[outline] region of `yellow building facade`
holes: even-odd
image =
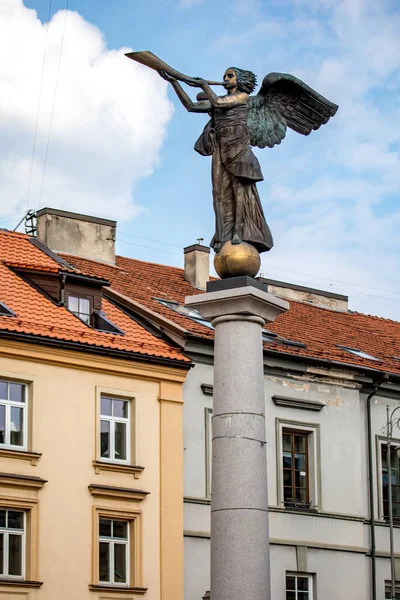
[[[133,338],[142,334],[142,353],[105,348],[103,344],[118,338],[93,338],[84,346],[68,333],[63,319],[51,329],[58,334],[51,339],[39,321],[52,322],[54,310],[66,310],[60,306],[47,307],[37,290],[28,286],[19,295],[20,276],[12,272],[10,282],[5,269],[0,270],[0,379],[0,600],[56,600],[86,599],[111,600],[145,598],[152,600],[183,600],[183,497],[182,386],[189,364],[158,340],[154,342],[140,330],[130,331],[131,319],[110,305],[106,314]],[[21,306],[37,306],[37,320],[31,322]],[[64,318],[78,321],[75,314],[67,314]],[[115,343],[129,343],[120,336]],[[59,340],[61,328],[65,339]]]

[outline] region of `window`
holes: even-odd
[[[392,600],[391,589],[391,583],[387,581],[386,580],[385,587],[385,600],[387,599]],[[394,595],[395,600],[400,600],[400,583],[396,581],[395,590],[395,597]]]
[[[117,462],[128,462],[130,457],[130,437],[129,433],[130,425],[130,420],[129,415],[130,409],[128,400],[102,395],[100,401],[100,456],[102,460],[107,460]]]
[[[196,310],[183,305],[181,305],[177,302],[158,298],[153,298],[161,304],[169,308],[175,312],[184,316],[202,325],[211,329],[215,329],[214,328],[211,323],[207,320]]]
[[[399,458],[397,455],[396,447],[391,446],[391,472],[392,494],[392,511],[394,520],[400,521],[400,469]],[[388,475],[387,456],[387,444],[381,444],[382,483],[383,515],[387,519],[389,515]]]
[[[5,447],[22,450],[26,448],[27,415],[26,410],[26,385],[15,382],[0,380],[0,447]]]
[[[313,583],[312,576],[304,574],[286,573],[286,600],[312,600],[313,594]]]
[[[339,345],[337,345],[337,347],[348,352],[357,356],[363,358],[370,360],[381,362],[381,360],[358,349]]]
[[[316,510],[322,511],[320,453],[320,424],[287,419],[276,418],[276,450],[277,472],[277,506],[292,509]]]
[[[79,318],[84,322],[89,325],[91,324],[91,304],[89,299],[87,298],[69,295],[67,304],[68,308],[73,314]]]
[[[0,315],[3,316],[16,316],[15,314],[7,305],[0,301]]]
[[[262,340],[268,343],[283,344],[288,346],[292,346],[302,348],[306,348],[307,346],[305,343],[292,340],[282,337],[275,333],[265,329],[263,329],[262,334]]]
[[[128,567],[129,565],[129,530],[128,521],[100,518],[99,529],[99,579],[100,583],[128,585],[129,579]]]
[[[0,576],[10,578],[24,578],[25,531],[25,515],[24,511],[0,509]]]
[[[284,505],[290,507],[301,507],[310,508],[309,489],[308,445],[308,432],[283,430],[282,437],[283,465]]]

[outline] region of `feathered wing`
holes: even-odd
[[[299,79],[291,75],[278,73],[271,73],[264,78],[261,88],[257,95],[249,98],[247,123],[250,135],[251,145],[261,148],[270,147],[281,143],[286,134],[287,127],[304,135],[309,135],[312,130],[316,130],[336,114],[339,107],[316,92]]]

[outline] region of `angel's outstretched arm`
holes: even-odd
[[[190,112],[207,113],[211,111],[211,103],[207,100],[197,102],[193,102],[191,99],[176,79],[170,76],[163,71],[160,71],[159,73],[163,79],[170,82],[179,99],[185,108]]]
[[[205,80],[199,79],[199,85],[202,89],[206,95],[212,106],[222,108],[232,108],[239,105],[247,102],[248,98],[248,94],[241,92],[223,97],[222,98],[216,95],[210,86]]]

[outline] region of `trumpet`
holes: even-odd
[[[197,84],[198,82],[195,78],[185,75],[182,73],[171,67],[150,51],[142,51],[138,52],[134,52],[126,53],[125,56],[156,71],[165,71],[169,75],[174,78],[185,83]],[[224,86],[224,82],[214,81],[206,81],[210,85],[219,85]]]

